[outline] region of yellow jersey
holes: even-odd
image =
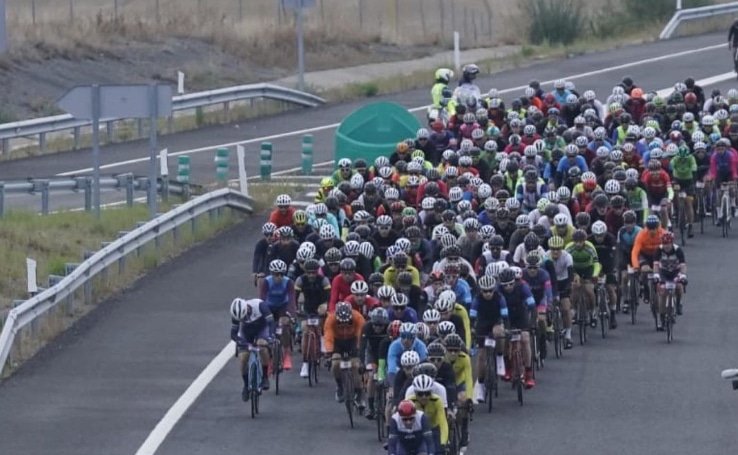
[[[448,424],[442,398],[437,395],[438,394],[431,393],[430,397],[425,406],[420,402],[419,398],[415,395],[410,396],[408,399],[414,403],[416,409],[424,412],[428,417],[432,428],[440,428],[440,441],[441,445],[446,445],[448,442]]]
[[[464,327],[465,335],[465,340],[464,340],[467,350],[471,349],[472,346],[471,341],[472,333],[470,323],[470,319],[468,313],[466,309],[462,304],[456,303],[453,310],[453,314],[457,315],[462,319]]]
[[[467,395],[469,395],[473,389],[473,384],[472,367],[470,358],[465,352],[460,352],[457,357],[456,361],[452,363],[447,357],[447,359],[452,365],[455,377],[457,388],[464,384]]]

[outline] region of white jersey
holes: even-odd
[[[513,256],[513,260],[515,264],[524,264],[528,252],[525,248],[524,242],[516,246],[515,252]],[[545,250],[540,246],[538,246],[537,249],[541,258],[543,258],[545,254]]]
[[[554,260],[550,255],[550,253],[545,256],[553,262],[556,275],[555,277],[552,277],[552,281],[564,281],[569,278],[568,273],[568,268],[573,266],[573,259],[570,253],[564,250],[561,253],[558,259]]]

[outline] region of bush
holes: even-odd
[[[623,11],[630,20],[645,23],[657,21],[665,21],[670,19],[676,10],[676,0],[623,0]],[[699,7],[713,4],[712,0],[682,0],[682,8],[685,9]]]
[[[569,45],[585,33],[586,18],[581,0],[524,0],[521,5],[524,12],[530,21],[528,34],[530,42],[535,45],[544,43]]]

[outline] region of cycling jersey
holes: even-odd
[[[441,400],[443,404],[444,408],[448,408],[448,399],[447,392],[444,386],[435,380],[431,389],[432,394],[437,395]],[[405,390],[404,399],[409,399],[415,395],[415,388],[411,385]]]
[[[258,339],[267,340],[271,334],[274,320],[271,311],[266,303],[260,299],[251,299],[246,301],[246,306],[250,308],[250,314],[245,318],[241,320],[231,319],[232,322],[230,334],[231,339],[237,343],[240,348],[244,348],[250,343],[256,343]]]
[[[681,157],[677,156],[672,159],[671,162],[673,178],[677,180],[691,180],[697,170],[697,165],[694,156],[690,155],[686,157]]]
[[[552,262],[554,266],[555,272],[555,278],[557,282],[565,281],[569,279],[569,268],[573,266],[573,257],[565,250],[560,253],[559,257],[555,260],[552,258],[550,252],[549,252],[544,256],[544,260]]]
[[[521,283],[517,282],[511,290],[504,287],[500,288],[499,292],[505,299],[508,309],[510,326],[515,329],[526,330],[530,328],[530,312],[535,306],[535,299],[529,287],[526,283]]]
[[[419,454],[423,453],[430,454],[438,453],[435,449],[432,430],[432,425],[428,416],[423,411],[416,411],[412,425],[408,427],[402,420],[399,413],[395,412],[390,419],[387,444],[388,444],[388,455],[398,455]]]
[[[437,395],[431,394],[425,406],[415,394],[408,399],[415,404],[416,409],[425,413],[428,417],[431,427],[440,430],[440,444],[444,446],[448,443],[448,424],[446,418],[446,413],[441,398]]]
[[[387,373],[394,376],[400,370],[400,359],[403,352],[411,350],[417,352],[422,363],[427,357],[427,349],[425,344],[420,339],[416,338],[409,350],[404,347],[400,338],[398,338],[390,343],[387,358]]]
[[[478,336],[487,336],[491,334],[493,326],[502,324],[502,318],[506,319],[508,316],[507,304],[504,298],[500,294],[496,292],[491,299],[482,298],[483,294],[478,295],[473,301],[470,313],[471,320],[475,321],[475,330]]]
[[[608,232],[604,235],[602,242],[597,242],[594,235],[589,235],[589,242],[596,248],[598,261],[601,266],[601,273],[607,274],[611,274],[615,272],[615,261],[616,239],[613,235]]]
[[[329,280],[324,276],[317,275],[311,279],[306,275],[302,275],[295,281],[295,292],[300,293],[304,296],[303,301],[303,310],[306,314],[311,315],[317,314],[319,306],[328,302],[330,295],[331,286]]]
[[[329,313],[324,324],[324,341],[326,352],[334,352],[347,353],[355,357],[361,342],[362,329],[365,323],[363,316],[357,311],[353,309],[351,322],[347,324],[339,323],[335,316],[335,313]]]
[[[295,295],[294,282],[284,275],[279,283],[275,282],[274,276],[269,275],[261,282],[260,289],[260,298],[265,301],[272,311],[286,309],[290,315],[295,315]]]
[[[594,276],[599,276],[600,270],[600,265],[596,248],[589,241],[585,241],[583,248],[577,248],[573,242],[565,246],[565,250],[571,255],[573,263],[573,268],[576,274],[585,279],[588,279]]]
[[[631,252],[631,263],[632,267],[637,268],[639,267],[639,256],[643,255],[648,258],[652,258],[661,243],[661,237],[664,231],[662,227],[655,230],[643,229],[637,234]]]
[[[680,266],[686,262],[684,252],[682,248],[675,244],[672,245],[671,251],[667,251],[661,244],[654,254],[654,265],[659,264],[659,273],[664,280],[672,281],[676,278],[680,271]]]
[[[469,356],[463,352],[459,352],[455,361],[453,362],[449,361],[453,368],[458,392],[466,391],[467,393],[471,393],[473,386],[473,379],[471,361]]]
[[[355,281],[364,281],[364,277],[357,273],[349,280],[344,279],[343,275],[339,273],[333,278],[331,286],[331,292],[328,311],[333,312],[337,303],[343,301],[351,295],[351,289],[350,291],[351,284]]]
[[[462,337],[467,347],[471,347],[471,325],[469,315],[467,311],[466,307],[458,303],[456,303],[453,309],[452,316],[456,316],[461,320],[463,327],[463,332],[458,332]],[[471,302],[468,304],[471,305]]]

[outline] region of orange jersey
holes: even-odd
[[[334,352],[334,342],[354,339],[358,349],[362,334],[362,330],[365,323],[365,320],[359,311],[354,310],[351,324],[339,324],[335,316],[335,312],[329,313],[324,324],[324,339],[326,352]]]
[[[659,227],[653,234],[649,229],[644,228],[638,233],[635,239],[631,254],[631,266],[638,269],[639,263],[639,255],[653,256],[661,244],[661,239],[664,229]]]

